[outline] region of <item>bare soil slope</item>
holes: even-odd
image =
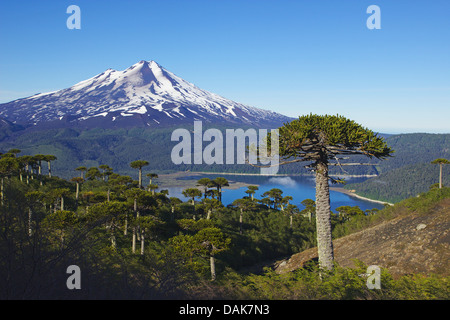
[[[450,198],[441,201],[432,209],[425,213],[410,213],[406,215],[401,215],[389,221],[384,221],[379,224],[347,236],[334,240],[335,259],[340,266],[347,267],[354,267],[354,259],[358,259],[368,265],[377,265],[383,268],[387,268],[394,277],[413,273],[450,275]],[[308,261],[317,259],[317,248],[312,248],[294,255],[287,259],[276,262],[274,268],[277,273],[284,273],[300,268]]]

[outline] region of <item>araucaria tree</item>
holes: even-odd
[[[353,121],[338,115],[316,115],[310,114],[285,124],[279,128],[279,150],[280,164],[284,164],[296,162],[309,162],[308,167],[315,171],[316,183],[316,221],[319,264],[321,268],[329,270],[333,269],[334,256],[331,229],[331,220],[328,165],[357,165],[353,163],[340,163],[338,156],[343,155],[364,155],[370,158],[383,159],[390,156],[393,151],[387,145],[383,138],[369,129],[365,128]],[[272,139],[267,137],[268,145]]]
[[[442,158],[439,158],[434,160],[430,163],[435,164],[439,164],[440,168],[439,183],[439,188],[442,189],[442,181],[443,165],[446,164],[450,164],[450,161],[446,159]]]
[[[149,162],[144,160],[137,160],[130,163],[130,167],[134,168],[139,170],[139,188],[142,188],[142,167],[149,165]]]

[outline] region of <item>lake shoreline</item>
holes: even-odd
[[[345,189],[341,187],[330,187],[330,190],[342,193],[348,195],[348,196],[358,198],[358,199],[376,203],[393,206],[395,204],[390,203],[385,201],[377,200],[372,199],[361,196],[355,193],[355,191]]]
[[[239,173],[219,172],[180,172],[183,173],[187,173],[206,175],[226,175],[247,176],[256,176],[277,177],[287,177],[291,176],[302,177],[302,176],[307,177],[315,176],[315,174],[272,174],[250,173]],[[369,178],[376,177],[379,175],[354,175],[330,174],[330,176],[335,177],[360,177]]]
[[[177,172],[165,174],[160,174],[158,180],[162,187],[163,188],[170,187],[191,188],[196,187],[196,180],[192,179],[191,180],[187,179],[185,180],[179,179],[182,178],[191,177],[207,175],[230,176],[253,176],[276,177],[314,177],[314,174],[280,174],[264,175],[257,173],[240,173],[218,172],[198,172],[185,171],[181,172]],[[251,185],[255,185],[258,186],[258,183],[248,184],[249,183],[230,181],[230,186],[225,188],[231,189],[235,189]],[[343,178],[348,177],[353,177],[357,178],[360,177],[369,178],[377,175],[330,175],[330,176]]]
[[[195,184],[197,180],[193,179],[180,180],[179,178],[192,177],[199,176],[199,178],[204,175],[243,176],[256,176],[279,177],[287,177],[291,176],[300,177],[314,177],[314,175],[302,174],[285,174],[263,175],[256,173],[239,173],[217,172],[201,172],[182,171],[166,174],[160,174],[158,180],[161,184],[162,188],[171,188],[175,187],[182,188],[201,188]],[[363,200],[381,204],[393,205],[392,203],[368,198],[361,196],[350,190],[345,189],[341,187],[330,187],[330,190],[338,192]],[[226,187],[226,189],[238,189],[242,187],[247,187],[251,185],[260,186],[256,183],[251,184],[242,182],[229,181],[231,186]],[[336,177],[365,177],[370,178],[378,175],[329,175]]]
[[[261,176],[258,174],[248,174],[222,173],[200,172],[192,172],[189,171],[185,172],[178,172],[166,174],[159,174],[159,176],[156,183],[159,184],[161,189],[169,188],[183,189],[192,188],[196,188],[204,192],[203,187],[197,185],[198,180],[206,176],[221,176],[225,177],[230,176]],[[336,187],[330,186],[330,190],[347,195],[354,200],[360,200],[369,203],[375,203],[383,205],[393,205],[393,204],[383,201],[376,200],[364,197],[357,194],[352,190],[348,190],[341,187]],[[255,181],[251,183],[245,182],[243,181],[238,181],[228,180],[230,185],[222,189],[234,190],[247,187],[253,185],[260,187],[262,182],[258,181]],[[280,178],[292,176],[293,177],[306,177],[310,179],[314,177],[313,175],[284,175],[271,175],[266,177],[271,178]],[[314,189],[314,184],[310,186]],[[355,176],[359,178],[363,176]],[[339,177],[343,177],[341,174]]]

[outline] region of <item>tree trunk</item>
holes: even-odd
[[[40,160],[39,162],[38,169],[38,173],[40,186],[42,186],[43,185],[42,180],[41,172],[43,171],[41,169],[42,165]]]
[[[320,268],[329,270],[333,269],[333,264],[334,256],[332,239],[331,228],[331,221],[330,198],[328,179],[328,166],[326,162],[322,161],[318,161],[316,167],[316,218],[317,240],[319,264]]]
[[[51,170],[51,163],[52,162],[48,161],[48,175],[50,179],[52,177]]]
[[[438,164],[440,165],[440,169],[439,184],[439,188],[442,189],[442,175],[443,169],[442,171],[443,167],[443,164],[442,163]]]
[[[28,217],[28,234],[31,238],[32,234],[32,212],[31,208],[29,208]]]
[[[241,207],[240,212],[240,220],[239,218],[240,226],[239,233],[242,234],[243,232],[243,210]]]
[[[141,232],[141,249],[140,253],[143,257],[144,253],[144,248],[145,244],[144,240],[145,236],[144,238],[144,232]]]
[[[293,220],[293,216],[291,213],[290,218],[290,228],[292,229]]]
[[[79,199],[79,182],[77,182],[76,185],[76,201],[80,200]]]
[[[64,198],[65,197],[61,196],[61,211],[64,211]]]
[[[26,169],[25,168],[26,174],[26,180],[28,186],[29,183],[29,166],[27,163],[25,167]]]
[[[135,253],[136,245],[136,227],[133,227],[132,245],[132,253]]]
[[[213,282],[216,278],[215,261],[215,259],[213,255],[210,255],[210,267],[211,275],[211,279]]]
[[[205,219],[210,220],[211,216],[211,214],[212,210],[210,209],[209,209],[207,214],[207,218]]]
[[[142,168],[139,168],[139,188],[142,188]]]
[[[126,213],[125,218],[124,233],[125,237],[127,235],[128,223],[128,216]]]
[[[135,198],[134,201],[134,210],[136,219],[139,219],[140,215],[140,214],[137,210],[137,198]],[[137,238],[137,240],[140,240],[140,228],[138,224],[135,228],[136,230],[133,235],[133,236]]]
[[[4,204],[4,177],[2,177],[1,180],[0,192],[1,198],[1,206],[5,205]]]
[[[116,236],[115,238],[113,223],[111,222],[110,230],[111,234],[111,244],[112,248],[116,249]]]

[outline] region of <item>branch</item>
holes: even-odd
[[[335,165],[343,166],[360,165],[374,166],[376,164],[364,163],[344,163],[340,164],[336,163],[331,163],[327,164],[330,165],[337,166]]]
[[[336,159],[337,163],[343,172],[348,174],[348,172],[343,169],[341,163],[340,163],[338,158],[335,156],[334,158]]]

